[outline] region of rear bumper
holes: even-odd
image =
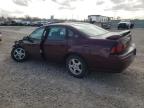
[[[101,60],[103,62],[99,63],[102,65],[99,65],[99,68],[93,67],[92,66],[92,70],[97,70],[109,72],[120,72],[126,69],[133,61],[136,55],[136,49],[135,44],[132,44],[127,51],[128,52],[123,53],[125,54],[117,55],[110,55],[108,58]]]
[[[133,44],[129,47],[128,51],[121,55],[111,55],[108,60],[109,66],[108,64],[109,68],[110,69],[118,71],[122,71],[128,67],[133,61],[136,55],[136,49],[135,44]]]

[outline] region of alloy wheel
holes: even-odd
[[[25,50],[22,48],[16,48],[13,53],[13,55],[15,58],[15,59],[19,60],[23,60],[24,59],[26,54],[25,55]]]
[[[73,58],[69,60],[68,65],[69,69],[74,75],[78,75],[82,73],[83,69],[82,71],[82,64],[80,60]]]

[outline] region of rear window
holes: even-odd
[[[108,33],[109,31],[103,29],[95,25],[86,23],[84,24],[73,24],[71,25],[80,31],[84,33],[89,35],[90,36],[98,36]]]

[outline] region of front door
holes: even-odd
[[[45,58],[49,60],[52,60],[61,61],[66,53],[67,53],[67,47],[66,32],[66,28],[61,26],[51,26],[53,27],[49,27],[48,30],[47,37],[43,45],[44,53]]]
[[[29,37],[30,39],[25,41],[24,43],[25,43],[24,47],[25,46],[27,50],[29,55],[35,58],[41,58],[41,47],[40,47],[42,36],[46,35],[45,34],[45,27],[42,27],[35,30],[35,31],[31,33]]]

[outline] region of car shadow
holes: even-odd
[[[78,80],[82,81],[83,79],[83,81],[94,82],[104,83],[110,86],[126,86],[132,84],[136,83],[135,82],[134,80],[130,80],[130,79],[134,79],[135,78],[134,71],[136,70],[131,69],[127,69],[122,72],[120,73],[113,72],[99,71],[90,71],[88,75],[85,77],[81,79],[79,79]],[[77,78],[74,77],[69,75],[66,68],[64,63],[58,63],[46,61],[44,61],[45,65],[47,65],[49,68],[49,66],[57,70],[58,70],[60,71],[55,71],[56,73],[54,74],[59,74],[59,77],[64,77],[62,78],[66,77],[64,78],[68,80],[70,79],[74,79],[73,80],[77,79]],[[36,61],[39,62],[44,62],[42,61]]]
[[[22,68],[25,67],[27,68],[25,72],[26,72],[27,76],[30,74],[34,75],[38,77],[43,77],[43,76],[47,78],[51,77],[52,78],[56,80],[65,80],[67,82],[82,84],[87,83],[85,84],[90,84],[94,86],[98,85],[97,84],[101,85],[101,84],[106,86],[117,87],[123,88],[124,87],[129,86],[128,90],[129,89],[133,88],[135,84],[136,85],[137,84],[135,80],[132,80],[136,78],[135,77],[134,71],[136,70],[128,69],[121,73],[114,73],[98,71],[93,71],[85,77],[81,79],[76,78],[69,75],[65,67],[64,63],[58,63],[52,62],[41,60],[39,60],[31,59],[27,61],[22,63],[16,63],[18,62],[12,63],[15,61],[11,60],[11,62],[13,65],[14,66]],[[32,70],[34,71],[31,71],[31,68],[36,68]]]

